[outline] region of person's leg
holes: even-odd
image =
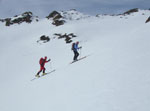
[[[77,58],[79,55],[80,54],[76,51],[74,51],[74,60],[77,60]]]
[[[45,73],[45,69],[46,70],[44,66],[43,71],[43,73]]]
[[[73,51],[74,53],[73,61],[74,60],[76,59],[76,51]]]
[[[42,66],[37,74],[38,76],[43,69],[42,68]]]
[[[41,66],[39,72],[34,76],[39,77],[41,77],[39,75],[40,73],[43,69]]]
[[[47,69],[43,68],[43,72],[42,76],[46,75],[45,70]]]
[[[77,53],[76,51],[76,61],[79,55],[78,51]]]

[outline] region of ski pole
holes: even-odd
[[[82,50],[81,52],[82,48],[80,48],[80,57],[81,59]]]
[[[80,57],[81,59],[82,49],[82,40],[81,42],[80,53]]]
[[[52,69],[52,65],[50,60],[50,69]]]

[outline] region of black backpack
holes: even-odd
[[[72,50],[74,50],[74,47],[75,43],[72,43]]]

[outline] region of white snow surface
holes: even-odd
[[[23,23],[19,25],[15,24],[7,28],[3,23],[0,23],[0,78],[0,111],[150,111],[150,23],[145,23],[146,19],[150,16],[150,11],[140,10],[139,12],[124,16],[123,15],[117,16],[110,16],[90,17],[79,20],[72,20],[61,26],[56,27],[50,23],[53,22],[44,18],[36,22],[32,22],[31,24]],[[80,41],[79,46],[82,46],[79,57],[90,55],[86,58],[73,64],[69,64],[73,58],[73,53],[71,50],[71,44],[66,44],[64,39],[60,39],[54,38],[54,33],[66,34],[73,33],[78,36],[72,40],[75,41]],[[56,68],[56,71],[41,78],[31,81],[39,70],[39,58],[46,56],[51,59],[51,62],[45,64],[47,73],[48,72]],[[37,43],[41,35],[47,35],[52,39],[46,43]]]
[[[91,16],[83,14],[84,13],[79,12],[74,9],[67,11],[62,11],[58,12],[65,18],[63,19],[70,20],[76,20],[83,19],[91,17]]]

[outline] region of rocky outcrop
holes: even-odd
[[[5,22],[5,20],[4,19],[0,19],[0,22]]]
[[[51,23],[54,25],[59,26],[64,24],[66,22],[63,20],[55,20]]]
[[[128,11],[123,13],[125,16],[125,14],[130,15],[132,13],[138,12],[138,8],[133,8],[135,9],[132,9]]]
[[[51,41],[50,40],[49,36],[43,35],[39,38],[41,39],[36,42],[38,42],[42,41],[44,43]]]
[[[46,18],[51,19],[53,20],[52,24],[58,26],[63,25],[65,22],[66,21],[61,19],[64,18],[62,16],[59,12],[55,11],[53,11],[53,12],[49,14]]]
[[[57,39],[63,39],[64,38],[66,42],[67,43],[71,43],[73,41],[71,39],[75,37],[78,37],[72,33],[68,34],[66,34],[66,33],[62,35],[63,34],[59,34],[55,33],[54,35],[57,37],[59,38]]]
[[[72,42],[72,38],[77,37],[76,35],[72,33],[68,34],[64,33],[66,34],[55,33],[54,36],[55,36],[54,39],[57,39],[55,38],[60,39],[64,39],[66,43],[71,43]],[[40,40],[37,40],[37,43],[46,43],[50,41],[50,37],[45,35],[42,35],[40,38]]]
[[[150,22],[150,17],[146,20],[145,24],[146,23]]]
[[[8,26],[15,24],[20,24],[24,22],[29,23],[31,23],[32,22],[34,17],[33,16],[32,12],[26,12],[21,15],[17,15],[11,18],[1,19],[2,22],[5,22],[5,25]],[[36,17],[36,21],[38,21],[38,17]]]
[[[63,17],[61,15],[59,12],[55,11],[54,11],[47,16],[48,19],[52,18],[53,20],[57,20]]]
[[[66,21],[79,20],[91,17],[89,15],[85,15],[79,12],[74,9],[72,9],[68,11],[62,11],[60,12],[54,11],[47,16],[46,18],[53,20],[52,24],[58,26],[63,25]]]

